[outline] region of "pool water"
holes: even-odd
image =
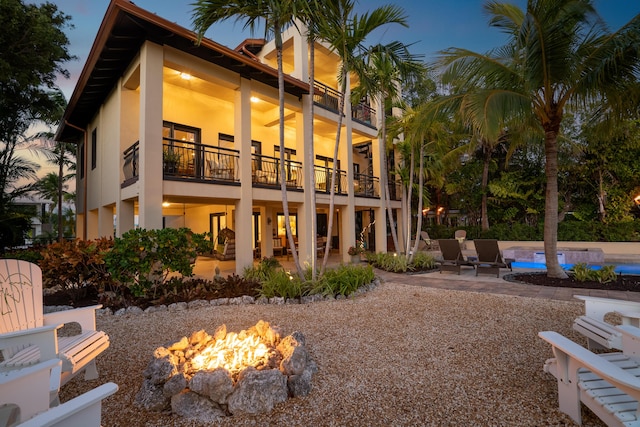
[[[640,264],[611,264],[616,266],[615,267],[614,271],[619,274],[640,275]],[[546,263],[524,262],[512,262],[512,268],[535,269],[546,270]],[[572,269],[574,264],[560,264],[564,270],[568,270]],[[594,264],[591,268],[595,270],[599,270],[602,267]]]

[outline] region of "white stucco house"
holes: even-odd
[[[283,201],[279,182],[286,181],[294,235],[298,241],[300,257],[304,261],[316,247],[316,237],[307,232],[312,220],[317,220],[319,234],[326,233],[329,211],[329,186],[338,116],[337,56],[321,43],[316,44],[314,112],[311,118],[308,45],[295,27],[284,34],[285,108],[285,176],[280,176],[278,94],[275,43],[251,38],[233,50],[206,38],[197,46],[195,33],[145,10],[126,0],[111,0],[55,138],[78,144],[77,193],[77,237],[88,239],[114,235],[119,236],[133,228],[189,227],[195,232],[212,232],[213,236],[226,226],[235,232],[235,259],[238,272],[251,263],[255,254],[272,255],[275,239],[284,239]],[[370,250],[387,251],[387,227],[384,194],[379,185],[380,172],[385,166],[380,163],[378,132],[380,116],[366,100],[356,105],[346,105],[339,153],[333,232],[330,240],[333,250],[348,260],[347,248],[354,245],[363,227],[376,220],[365,237]],[[391,189],[392,207],[400,210],[400,194],[394,183]],[[313,197],[317,204],[314,212],[309,205]]]

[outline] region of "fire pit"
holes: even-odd
[[[227,331],[225,325],[220,326],[212,336],[202,330],[169,345],[156,349],[145,371],[143,384],[136,397],[136,403],[145,410],[163,412],[170,411],[174,414],[206,421],[214,421],[222,417],[243,413],[255,414],[269,411],[278,403],[286,401],[288,397],[306,396],[310,391],[312,374],[317,371],[317,366],[306,351],[304,335],[298,331],[282,339],[279,330],[260,320],[255,326],[237,333]]]

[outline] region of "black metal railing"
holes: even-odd
[[[163,138],[163,169],[165,178],[182,178],[209,181],[216,181],[235,182],[239,181],[238,169],[239,161],[239,151],[220,147],[190,142],[169,138]]]
[[[330,193],[330,189],[332,172],[332,167],[319,166],[314,166],[316,191],[321,192]],[[343,195],[348,193],[348,189],[347,175],[345,170],[336,170],[337,175],[335,182],[335,194],[339,194]]]
[[[397,181],[390,181],[388,184],[389,192],[390,196],[390,200],[398,200],[396,201],[402,200],[402,189],[401,182]],[[389,177],[390,180],[394,178],[390,177]]]
[[[123,164],[124,180],[124,185],[134,182],[138,179],[139,173],[138,167],[139,159],[139,141],[137,141],[126,149],[123,153],[124,160]]]
[[[379,188],[379,178],[374,176],[362,174],[354,174],[354,195],[358,196],[371,197],[380,197]]]
[[[252,183],[258,186],[279,187],[281,182],[280,159],[275,157],[253,154],[252,157]],[[302,188],[303,179],[302,172],[302,163],[297,161],[289,160],[285,160],[284,165],[286,186],[289,188]]]
[[[377,126],[376,115],[376,110],[372,108],[368,105],[364,103],[360,103],[352,107],[352,119],[361,123],[371,126],[375,127]]]
[[[314,83],[314,92],[313,101],[317,104],[325,107],[333,111],[338,112],[340,104],[340,100],[342,97],[341,93],[336,90],[331,88],[324,84],[316,81]]]

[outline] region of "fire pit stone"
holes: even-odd
[[[304,335],[298,331],[282,339],[279,330],[260,320],[255,326],[238,333],[228,332],[225,325],[219,326],[212,336],[201,330],[168,345],[156,349],[144,373],[144,381],[136,397],[136,404],[149,411],[170,411],[174,414],[209,421],[225,416],[241,413],[254,414],[271,411],[276,404],[286,401],[288,397],[306,396],[311,390],[311,375],[317,371],[317,366],[307,351]]]

